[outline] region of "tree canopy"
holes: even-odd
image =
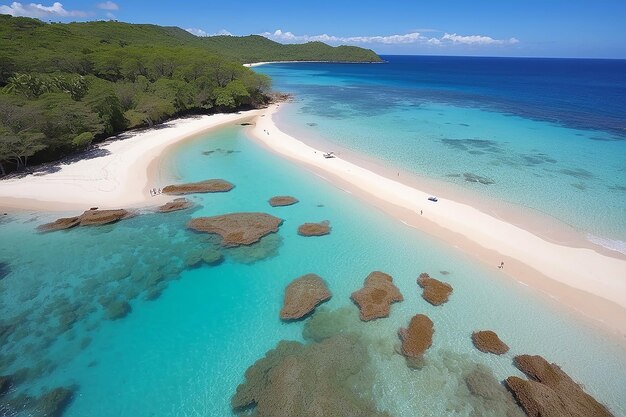
[[[259,106],[267,102],[270,85],[270,79],[242,66],[244,62],[283,60],[380,61],[379,57],[372,51],[354,47],[333,47],[317,42],[301,45],[283,45],[259,36],[236,37],[222,36],[200,38],[179,28],[100,21],[63,24],[42,22],[36,19],[0,15],[0,175],[6,170],[25,167],[30,158],[40,162],[52,160],[82,149],[97,141],[130,128],[149,126],[179,115],[234,110]]]

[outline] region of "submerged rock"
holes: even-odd
[[[248,410],[253,409],[253,415],[260,417],[281,417],[290,416],[307,417],[330,416],[355,417],[380,417],[388,415],[377,410],[373,401],[361,390],[356,392],[352,380],[356,378],[362,381],[369,358],[366,345],[353,335],[336,335],[321,342],[306,345],[292,341],[282,341],[246,371],[244,383],[239,385],[231,403],[234,410],[242,415],[250,415]]]
[[[472,339],[473,343],[477,349],[483,352],[487,353],[491,353],[499,355],[503,354],[509,351],[509,347],[503,342],[502,342],[495,332],[488,330],[483,331],[477,331],[472,334]]]
[[[8,263],[6,262],[0,262],[0,280],[1,280],[7,276],[11,271],[11,269]]]
[[[79,218],[81,226],[102,225],[111,223],[116,222],[130,215],[129,211],[122,209],[117,209],[115,210],[89,210],[84,212]]]
[[[229,257],[232,261],[244,264],[252,264],[256,262],[278,256],[280,247],[282,244],[282,237],[275,232],[264,237],[258,242],[252,245],[245,245],[224,249],[225,256]]]
[[[494,183],[496,182],[487,177],[485,177],[472,173],[464,173],[463,175],[466,182],[480,183],[486,185],[496,184]]]
[[[422,273],[417,280],[418,285],[424,289],[422,297],[431,304],[437,306],[447,302],[450,294],[453,290],[449,284],[442,282],[431,277],[426,273]]]
[[[227,192],[233,189],[234,185],[227,181],[220,179],[212,179],[193,183],[189,183],[174,185],[169,185],[163,188],[162,193],[176,195],[195,193],[204,193]]]
[[[515,401],[513,397],[499,381],[497,381],[491,370],[482,364],[475,364],[469,372],[465,373],[464,380],[467,388],[472,396],[479,400],[473,402],[474,411],[475,415],[484,415],[490,412],[497,416],[510,417],[524,417],[524,413]]]
[[[178,198],[163,205],[158,207],[158,212],[164,213],[181,210],[187,209],[192,207],[193,203],[185,198]]]
[[[271,198],[270,197],[269,204],[273,207],[279,207],[292,205],[299,202],[299,200],[291,196],[276,196]]]
[[[330,227],[328,221],[324,221],[319,223],[306,223],[299,226],[298,230],[298,234],[302,236],[319,236],[326,235],[330,233]]]
[[[0,396],[4,395],[9,389],[11,385],[11,377],[7,375],[0,375]]]
[[[409,360],[419,360],[427,349],[432,345],[432,337],[434,332],[433,323],[428,317],[422,314],[418,314],[413,316],[409,324],[408,328],[401,328],[398,333],[402,343],[401,348],[401,352],[409,362],[409,367],[413,363]]]
[[[360,310],[360,319],[366,321],[389,316],[391,303],[403,301],[403,297],[399,290],[393,283],[393,278],[388,274],[378,271],[374,271],[366,277],[363,288],[351,294],[351,299],[356,303]]]
[[[187,227],[196,231],[219,235],[222,239],[222,245],[225,247],[234,247],[242,245],[250,245],[257,242],[264,236],[277,232],[283,220],[265,213],[233,213],[210,217],[202,217],[193,219],[188,223]]]
[[[47,417],[60,417],[63,413],[65,409],[71,402],[73,395],[73,390],[67,388],[59,387],[48,392],[41,396],[37,401],[35,408],[39,415]]]
[[[106,309],[106,315],[109,320],[116,320],[121,319],[127,316],[132,310],[131,306],[128,302],[124,301],[114,301],[108,305]]]
[[[53,222],[41,225],[37,227],[37,230],[41,232],[49,232],[67,229],[74,227],[78,225],[83,226],[88,226],[103,225],[113,223],[125,218],[129,217],[131,213],[124,209],[106,210],[99,210],[94,208],[86,211],[79,216],[66,218],[60,218]]]
[[[68,229],[76,226],[80,223],[79,216],[64,218],[59,218],[53,222],[41,225],[37,227],[37,230],[41,232],[49,232]]]
[[[320,304],[330,299],[331,295],[326,286],[322,278],[314,274],[307,274],[292,281],[287,287],[285,291],[284,304],[280,312],[280,318],[283,320],[297,320],[307,315],[312,311]]]
[[[505,380],[506,384],[529,417],[612,417],[611,413],[601,404],[588,394],[558,366],[550,363],[540,356],[522,355],[514,357],[514,364],[528,376],[528,381],[513,375]]]
[[[220,264],[224,260],[223,256],[221,252],[215,249],[211,248],[205,250],[202,254],[202,261],[208,265],[213,266]]]

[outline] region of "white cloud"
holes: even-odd
[[[116,16],[112,13],[110,12],[108,12],[104,15],[107,15],[105,16],[111,20],[116,20]]]
[[[19,2],[14,2],[7,6],[3,5],[0,6],[0,14],[8,14],[14,16],[42,18],[51,17],[85,17],[89,15],[87,12],[75,10],[66,10],[60,2],[55,2],[50,6],[45,6],[41,4],[31,3],[27,4],[23,4]]]
[[[110,11],[115,10],[119,10],[119,6],[115,3],[111,1],[106,1],[96,5],[97,8],[104,10],[108,10]]]
[[[185,30],[194,35],[199,37],[216,36],[232,36],[234,35],[230,32],[224,29],[221,30],[216,33],[209,33],[201,29],[195,28],[187,28]]]
[[[514,44],[519,43],[519,40],[513,37],[508,39],[502,40],[494,39],[490,37],[486,36],[477,35],[465,36],[458,35],[455,33],[453,34],[445,33],[441,40],[444,41],[449,41],[456,44],[477,45],[493,45]]]
[[[440,37],[428,37],[423,35],[422,32],[414,31],[409,33],[380,36],[358,36],[344,37],[325,34],[313,35],[297,35],[291,32],[279,29],[272,32],[266,32],[259,34],[271,39],[287,43],[300,43],[318,41],[335,44],[421,44],[435,46],[444,46],[453,44],[476,45],[497,45],[514,44],[520,42],[516,38],[512,38],[504,40],[495,39],[487,36],[477,35],[464,36],[446,33]],[[422,31],[425,32],[435,32],[434,28]]]

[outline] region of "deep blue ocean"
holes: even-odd
[[[626,60],[610,60],[495,58],[411,56],[384,56],[385,64],[280,63],[261,66],[255,69],[272,77],[275,89],[294,94],[294,101],[278,114],[279,127],[299,137],[337,145],[341,149],[359,153],[420,176],[451,185],[476,197],[514,204],[533,214],[550,217],[597,243],[626,253],[626,82]]]

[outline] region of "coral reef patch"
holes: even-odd
[[[287,321],[300,319],[306,316],[310,313],[320,304],[330,299],[331,294],[322,278],[314,274],[307,274],[292,281],[287,287],[285,291],[284,304],[280,312],[280,318]]]
[[[231,183],[222,179],[210,179],[204,181],[166,186],[162,190],[163,194],[178,195],[196,193],[206,193],[227,192],[233,189],[234,185]]]
[[[453,290],[449,284],[430,277],[427,273],[421,273],[417,280],[418,285],[423,288],[422,297],[431,304],[437,306],[447,302],[449,297]]]
[[[476,348],[481,351],[487,353],[491,353],[499,355],[503,354],[509,351],[509,347],[501,340],[495,332],[488,330],[484,330],[472,333],[472,341]]]
[[[612,417],[611,413],[605,407],[584,391],[582,387],[574,381],[557,365],[549,362],[540,356],[522,355],[514,357],[514,364],[527,376],[528,380],[513,376],[506,379],[506,384],[529,417]]]
[[[225,247],[234,247],[242,245],[250,245],[257,242],[263,237],[271,233],[276,233],[283,220],[268,214],[258,213],[234,213],[209,217],[203,217],[192,219],[187,225],[187,227],[196,231],[206,233],[220,235],[222,239],[221,245]]]
[[[363,288],[357,291],[352,293],[351,298],[359,307],[361,320],[366,321],[389,316],[391,303],[403,301],[403,297],[399,290],[393,283],[393,278],[388,274],[378,271],[374,271],[366,277]]]
[[[278,207],[287,206],[295,204],[299,202],[299,200],[294,197],[290,196],[274,196],[268,200],[268,203],[273,207]]]

